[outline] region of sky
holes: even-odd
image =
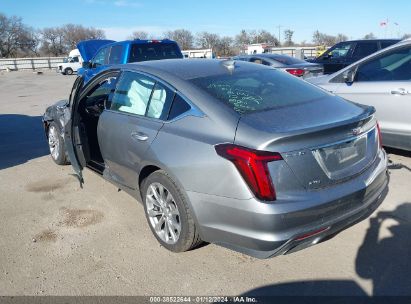
[[[159,37],[166,31],[182,28],[190,30],[194,33],[205,31],[217,33],[223,36],[236,36],[242,29],[249,30],[265,29],[278,36],[279,25],[282,38],[285,29],[290,29],[294,31],[293,41],[298,42],[312,40],[312,34],[316,30],[332,35],[343,33],[351,39],[361,38],[366,34],[372,32],[379,38],[395,38],[406,33],[411,33],[411,20],[409,16],[411,9],[411,0],[405,0],[355,0],[333,1],[327,0],[305,1],[293,0],[272,1],[260,0],[256,1],[248,0],[183,0],[72,0],[0,0],[0,12],[9,16],[15,15],[22,17],[24,23],[35,28],[53,27],[69,23],[80,24],[84,26],[91,26],[105,30],[107,39],[123,40],[130,36],[133,31],[142,30]],[[388,19],[388,25],[381,28],[380,23]]]

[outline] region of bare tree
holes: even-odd
[[[136,39],[140,39],[143,40],[148,39],[149,35],[147,32],[143,31],[134,31],[130,37],[128,38],[132,40]]]
[[[376,36],[371,32],[367,34],[362,38],[368,40],[372,39],[376,39]]]
[[[220,42],[220,38],[218,34],[206,32],[201,32],[196,35],[196,43],[198,47],[203,48],[210,48],[215,49],[219,43]]]
[[[218,43],[216,48],[216,52],[218,56],[229,56],[234,55],[233,45],[234,39],[228,36],[225,36],[221,38]]]
[[[339,42],[345,41],[349,39],[348,38],[346,35],[340,33],[336,36],[329,35],[324,33],[320,33],[318,30],[313,33],[313,40],[314,44],[319,45],[324,45],[331,46]]]
[[[265,43],[270,44],[275,46],[279,45],[279,42],[277,38],[272,34],[265,30],[260,30],[258,31],[254,30],[250,31],[242,30],[239,34],[235,36],[234,41],[235,45],[239,47],[243,47],[246,45],[256,43]]]
[[[335,39],[335,43],[344,42],[342,41],[347,41],[348,39],[349,38],[345,35],[340,33],[338,34],[337,35]]]
[[[40,49],[42,53],[49,55],[51,55],[58,56],[66,53],[67,49],[64,45],[64,38],[63,32],[61,28],[44,28],[42,32],[42,45]]]
[[[8,17],[4,14],[0,14],[0,57],[10,57],[19,55],[23,55],[27,53],[36,53],[38,42],[38,40],[33,29],[27,26],[23,23],[21,18],[16,16]]]
[[[41,41],[42,41],[41,52],[47,55],[52,55],[57,56],[65,54],[71,50],[76,48],[77,43],[84,40],[95,39],[101,39],[106,37],[103,30],[90,27],[84,27],[81,25],[67,24],[60,27],[44,28],[42,32],[42,36]]]
[[[69,24],[61,26],[61,30],[63,35],[63,43],[66,48],[70,50],[76,48],[77,43],[84,40],[95,39],[101,39],[106,37],[103,30],[97,29],[93,27],[84,27],[81,25]]]
[[[185,50],[190,49],[193,47],[194,37],[191,31],[183,29],[177,29],[177,30],[165,32],[164,35],[165,37],[170,39],[176,41],[182,50]]]
[[[253,38],[252,43],[266,43],[275,46],[279,45],[279,42],[277,38],[272,34],[265,30],[258,30],[260,31],[255,31],[255,34]]]
[[[294,43],[292,39],[294,33],[295,32],[289,29],[286,29],[284,32],[284,45],[288,47],[294,45]]]

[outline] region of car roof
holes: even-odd
[[[115,45],[128,44],[152,44],[161,43],[176,43],[175,41],[168,39],[136,39],[132,40],[127,40],[114,42],[103,46],[104,47]]]
[[[401,39],[397,39],[393,38],[394,39],[383,38],[385,39],[362,39],[352,40],[342,41],[339,43],[352,42],[382,42],[387,41],[385,42],[394,41],[399,41],[397,42],[401,41]]]
[[[122,65],[117,65],[116,67],[124,70],[130,70],[141,71],[149,73],[164,79],[165,80],[176,78],[183,80],[187,80],[204,77],[223,75],[229,73],[234,73],[237,71],[254,71],[263,68],[271,69],[270,68],[261,66],[246,62],[240,62],[231,60],[209,59],[190,59],[186,60],[180,59],[165,59],[163,60],[147,61],[135,63],[131,63]]]

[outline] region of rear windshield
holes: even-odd
[[[284,72],[270,69],[248,72],[235,72],[231,75],[225,75],[211,76],[192,79],[190,81],[217,99],[231,107],[238,113],[243,114],[283,107],[309,102],[327,95],[324,91],[313,86],[293,76],[289,75]]]
[[[286,65],[303,64],[307,63],[308,62],[289,56],[274,55],[270,56],[266,56],[266,57],[274,60],[284,64]]]
[[[178,46],[174,43],[152,43],[148,44],[132,44],[129,58],[129,62],[138,62],[151,60],[172,59],[178,58],[182,58],[182,55]]]

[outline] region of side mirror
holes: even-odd
[[[88,69],[92,68],[92,63],[89,61],[85,61],[82,63],[82,67],[86,69]]]
[[[355,72],[351,69],[344,71],[342,75],[344,82],[348,84],[352,84],[354,81],[355,76]]]

